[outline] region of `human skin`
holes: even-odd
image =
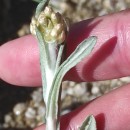
[[[80,82],[85,81],[92,81],[112,79],[121,77],[130,76],[130,15],[130,11],[126,10],[119,13],[105,16],[80,22],[75,24],[71,27],[70,32],[68,36],[67,41],[66,57],[68,57],[70,54],[81,41],[90,36],[97,36],[97,43],[92,53],[81,62],[75,68],[71,69],[65,77],[65,80],[71,80]],[[82,106],[76,110],[62,117],[61,118],[61,130],[77,130],[83,121],[89,114],[93,114],[96,118],[98,130],[130,130],[130,102],[129,104],[130,96],[130,85],[128,85],[121,87],[106,94]],[[41,86],[41,81],[39,59],[39,52],[37,42],[33,36],[29,35],[9,42],[1,46],[0,47],[0,78],[4,80],[9,83],[20,86]],[[34,130],[43,130],[44,125],[39,127]]]

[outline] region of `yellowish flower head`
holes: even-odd
[[[55,43],[59,44],[63,43],[66,37],[66,33],[67,29],[66,21],[65,20],[59,12],[55,13],[51,7],[47,6],[44,10],[44,11],[41,12],[38,18],[39,19],[32,18],[32,21],[30,25],[30,30],[33,35],[36,35],[35,27],[37,26],[40,31],[42,32],[44,39],[47,43],[51,43],[55,42]]]

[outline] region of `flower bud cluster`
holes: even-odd
[[[40,31],[42,32],[44,39],[47,43],[51,43],[56,42],[58,44],[60,44],[65,40],[67,28],[66,22],[65,20],[60,13],[55,13],[51,7],[47,6],[44,10],[44,11],[41,12],[38,18],[39,19],[32,18],[32,21],[30,26],[30,30],[32,34],[36,35],[35,27],[37,26]]]

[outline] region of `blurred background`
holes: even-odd
[[[43,123],[44,121],[45,109],[44,104],[42,100],[42,88],[27,88],[14,86],[4,82],[4,81],[0,80],[0,130],[8,130],[6,129],[13,130],[22,130],[31,129]],[[26,35],[30,33],[29,28],[29,24],[32,17],[35,11],[36,5],[37,7],[37,2],[30,0],[0,0],[0,46],[6,42],[19,37]],[[72,24],[79,21],[90,18],[100,16],[111,13],[120,11],[130,7],[130,0],[51,0],[52,6],[58,11],[69,18]],[[75,109],[79,106],[86,102],[91,100],[108,92],[115,88],[127,83],[130,81],[129,77],[125,78],[117,79],[106,81],[102,81],[91,83],[78,83],[66,81],[63,83],[62,102],[62,110],[61,115],[65,114]]]

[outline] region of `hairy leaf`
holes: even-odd
[[[87,39],[86,39],[82,42],[81,43],[75,50],[66,60],[66,61],[63,62],[57,71],[57,72],[54,79],[52,86],[53,86],[52,90],[50,91],[49,98],[50,98],[47,107],[48,105],[47,111],[47,115],[51,114],[52,117],[52,114],[54,118],[57,118],[58,108],[58,106],[54,106],[57,104],[59,96],[60,87],[62,80],[62,79],[67,72],[78,63],[89,54],[90,54],[90,53],[94,47],[96,43],[96,37],[91,37]]]
[[[47,48],[43,37],[41,33],[37,27],[36,28],[36,33],[39,45],[40,53],[40,63],[42,75],[42,85],[43,83],[42,87],[43,85],[44,95],[43,93],[44,99],[46,95],[47,83],[47,78],[46,80],[47,76],[46,78],[47,73],[46,75],[47,71],[46,73],[46,67],[48,63],[48,56],[46,51],[47,51],[46,47]]]

